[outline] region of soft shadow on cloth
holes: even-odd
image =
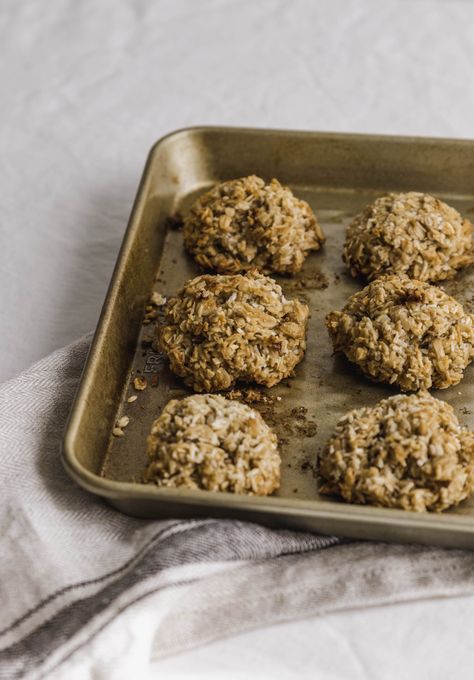
[[[3,464],[0,473],[3,501],[0,513],[1,594],[0,677],[40,677],[42,673],[72,663],[112,623],[134,611],[137,605],[159,594],[186,588],[186,597],[177,599],[155,629],[154,656],[164,656],[250,628],[330,611],[426,597],[457,595],[474,591],[474,554],[463,551],[374,543],[344,542],[337,538],[284,530],[272,530],[252,523],[218,520],[141,520],[123,515],[70,481],[62,467],[59,454],[61,437],[90,343],[90,335],[47,357],[0,387],[0,438]]]
[[[2,556],[2,619],[0,663],[8,665],[8,677],[18,676],[42,663],[66,639],[70,640],[96,616],[126,591],[164,570],[195,563],[269,559],[280,555],[324,548],[336,544],[338,539],[281,531],[273,531],[242,522],[208,521],[147,521],[131,518],[112,510],[101,500],[80,489],[67,476],[62,467],[59,456],[61,437],[90,343],[88,336],[46,358],[0,388],[0,429],[6,464],[1,471],[2,487],[7,490],[2,509],[0,549]],[[79,578],[85,572],[88,578]]]

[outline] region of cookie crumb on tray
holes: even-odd
[[[134,389],[138,391],[142,391],[146,389],[148,384],[147,379],[144,377],[139,376],[134,378],[133,383]]]

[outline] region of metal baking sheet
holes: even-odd
[[[436,194],[469,216],[474,210],[474,143],[469,141],[216,128],[196,128],[175,132],[157,143],[150,154],[64,439],[63,460],[68,472],[81,486],[108,499],[118,510],[141,517],[213,516],[238,517],[268,524],[363,538],[474,548],[474,500],[442,514],[418,513],[347,504],[319,494],[313,463],[340,416],[353,407],[373,404],[396,391],[367,381],[341,356],[334,356],[324,322],[327,311],[340,308],[348,297],[363,285],[346,274],[340,257],[346,224],[361,208],[381,194],[391,190],[419,190]],[[195,198],[215,182],[251,174],[278,178],[311,204],[328,239],[322,251],[309,255],[302,272],[294,278],[275,277],[289,297],[304,297],[311,309],[306,356],[293,377],[262,393],[271,399],[253,404],[278,434],[282,461],[281,489],[270,498],[200,491],[164,489],[139,483],[146,463],[146,435],[167,400],[191,394],[181,381],[170,373],[166,359],[146,344],[153,333],[153,324],[143,325],[145,307],[153,289],[168,297],[201,271],[183,249],[182,234],[171,217],[178,212],[185,213]],[[460,385],[433,393],[453,405],[461,421],[473,429],[474,367],[470,366]],[[443,286],[473,312],[474,271],[471,267]],[[111,436],[116,419],[124,414],[131,419],[122,438]],[[137,393],[131,385],[136,376],[147,377],[148,388]],[[126,400],[133,393],[139,396],[132,404]]]

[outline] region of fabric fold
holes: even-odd
[[[474,591],[474,554],[466,551],[342,541],[336,537],[271,529],[247,522],[218,520],[142,520],[122,515],[72,482],[62,468],[59,452],[60,442],[90,342],[89,336],[54,353],[0,387],[0,444],[2,448],[0,534],[2,616],[0,623],[0,678],[41,677],[54,670],[58,677],[78,678],[85,665],[99,677],[122,677],[132,662],[146,664],[150,659],[176,653],[221,637],[264,625],[344,609],[428,597],[459,595]],[[116,644],[126,636],[128,644]]]

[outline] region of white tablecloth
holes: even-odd
[[[0,251],[1,329],[0,380],[12,376],[38,358],[94,328],[147,152],[155,139],[176,128],[200,123],[305,129],[473,137],[474,4],[468,0],[258,0],[135,0],[48,0],[8,0],[0,6],[2,109],[0,119],[0,154],[2,164]],[[256,631],[153,664],[158,678],[194,677],[361,678],[452,677],[455,659],[457,675],[472,674],[473,597],[411,604],[338,614]]]

